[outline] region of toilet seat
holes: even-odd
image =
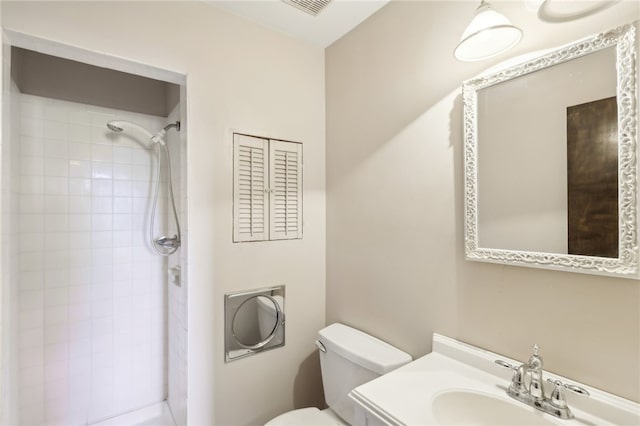
[[[265,426],[332,426],[336,425],[343,426],[349,426],[330,409],[320,410],[314,406],[309,408],[305,408],[289,411],[278,416],[266,423]]]

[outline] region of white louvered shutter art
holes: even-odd
[[[244,135],[234,134],[234,242],[256,241],[268,239],[268,194],[267,190],[268,176],[267,164],[268,146],[268,140]]]
[[[302,238],[302,144],[298,143],[270,140],[269,153],[270,175],[269,179],[270,197],[269,213],[270,217],[270,240]]]

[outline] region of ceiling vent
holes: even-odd
[[[317,16],[323,9],[330,4],[332,0],[282,0],[283,2],[295,7],[313,16]]]

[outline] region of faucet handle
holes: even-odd
[[[582,395],[589,396],[589,392],[585,389],[579,386],[572,384],[567,384],[557,379],[554,380],[549,378],[548,377],[547,381],[556,385],[550,397],[550,402],[554,407],[561,408],[567,408],[566,398],[562,389],[566,389],[575,393]]]
[[[579,386],[571,384],[564,384],[564,387],[569,390],[577,394],[583,395],[586,396],[590,396],[590,393],[585,389]]]
[[[525,391],[525,385],[524,378],[526,371],[525,365],[516,366],[503,360],[498,359],[494,361],[499,366],[513,370],[513,375],[511,381],[508,391],[513,393],[518,394]]]
[[[503,360],[498,359],[494,361],[496,364],[504,368],[512,369],[513,370],[517,370],[517,367],[512,364],[507,362]]]
[[[590,396],[590,393],[585,389],[581,387],[574,384],[567,383],[563,383],[563,382],[557,379],[553,380],[555,379],[548,378],[547,381],[552,383],[557,386],[556,387],[560,386],[568,390],[581,395]]]

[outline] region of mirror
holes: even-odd
[[[533,59],[468,81],[463,84],[465,151],[465,250],[467,259],[474,260],[636,278],[638,274],[636,134],[637,118],[636,101],[635,26],[631,24],[550,51]]]
[[[263,350],[275,348],[284,345],[284,286],[262,289],[225,295],[225,360],[229,361],[248,356]]]

